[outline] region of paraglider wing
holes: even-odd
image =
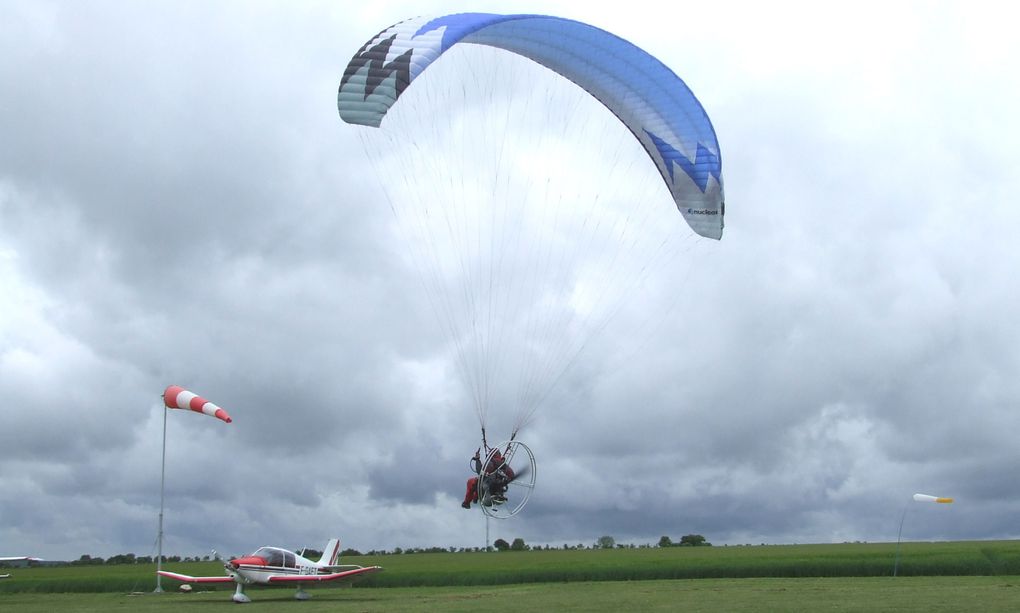
[[[629,42],[598,28],[568,19],[537,15],[502,15],[478,13],[462,13],[432,19],[418,18],[401,22],[379,33],[362,47],[347,66],[338,89],[338,108],[341,119],[349,123],[377,127],[407,87],[433,62],[456,43],[472,43],[503,49],[533,60],[579,85],[606,106],[636,137],[658,169],[683,217],[696,233],[716,240],[722,237],[724,207],[721,156],[714,130],[704,109],[683,81],[662,62]]]

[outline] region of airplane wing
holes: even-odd
[[[158,574],[165,577],[179,581],[189,583],[233,583],[234,579],[229,576],[205,577],[197,577],[166,571],[158,571]]]
[[[0,562],[26,561],[33,562],[39,562],[44,561],[40,558],[28,556],[6,556],[4,557],[0,557]]]
[[[375,566],[369,567],[361,567],[345,571],[326,574],[310,575],[275,575],[268,578],[269,583],[288,583],[328,582],[340,580],[351,580],[360,576],[369,574],[381,571],[383,567]]]

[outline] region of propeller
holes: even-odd
[[[530,470],[530,465],[526,465],[519,471],[514,470],[514,476],[510,479],[509,479],[508,483],[512,482],[517,479],[528,474]]]

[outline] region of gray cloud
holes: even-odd
[[[180,384],[227,408],[236,420],[229,425],[181,410],[168,414],[166,547],[177,554],[242,553],[260,544],[316,547],[336,533],[356,549],[483,544],[482,519],[459,508],[478,425],[439,326],[355,131],[335,117],[335,87],[342,67],[368,36],[394,21],[434,7],[394,7],[352,14],[327,3],[288,5],[14,2],[0,10],[0,105],[0,393],[8,405],[0,417],[0,552],[57,558],[153,552],[158,511],[162,389]],[[1020,295],[1017,291],[1017,132],[1010,118],[1020,99],[1017,84],[1003,78],[1020,51],[993,10],[899,8],[887,19],[903,38],[882,37],[884,24],[862,23],[851,47],[829,17],[790,4],[775,14],[798,10],[817,27],[750,28],[755,17],[675,38],[634,12],[581,14],[568,5],[546,9],[610,29],[652,50],[682,75],[708,107],[723,146],[728,207],[725,239],[682,244],[573,362],[522,435],[539,456],[539,488],[522,516],[493,528],[497,536],[539,543],[589,543],[607,533],[621,542],[645,542],[697,532],[716,543],[894,540],[900,517],[915,490],[958,497],[953,507],[908,506],[905,539],[1016,537],[1015,445]],[[726,6],[698,8],[694,23],[719,21]],[[503,434],[508,416],[495,410],[493,436]]]

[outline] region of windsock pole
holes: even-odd
[[[163,592],[161,585],[161,568],[162,556],[163,534],[164,503],[165,495],[165,472],[166,438],[167,410],[164,406],[163,413],[162,457],[161,466],[160,510],[159,514],[157,546],[157,572],[156,577],[157,583],[154,592],[159,593]]]
[[[158,525],[157,548],[157,582],[154,593],[163,593],[160,574],[162,561],[164,507],[165,497],[165,470],[167,415],[169,409],[186,409],[214,417],[226,423],[231,423],[232,419],[224,409],[189,391],[175,385],[167,386],[162,396],[164,406],[163,413],[163,425],[161,471],[160,506]]]

